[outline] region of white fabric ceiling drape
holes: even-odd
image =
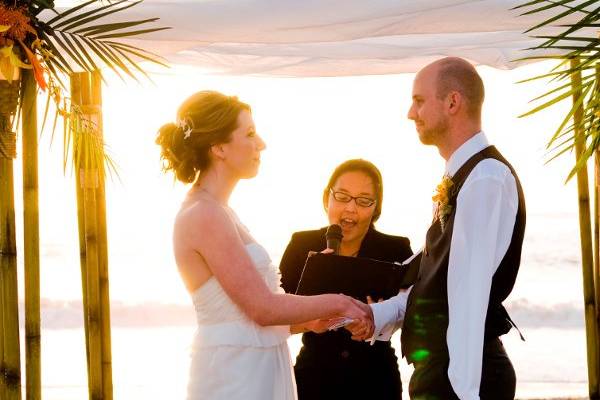
[[[523,63],[513,61],[534,53],[524,50],[538,42],[522,32],[544,19],[547,15],[518,16],[522,11],[510,9],[524,1],[504,0],[198,0],[147,0],[118,15],[118,21],[161,17],[155,26],[171,26],[170,30],[150,34],[128,42],[163,56],[171,63],[200,66],[215,72],[230,74],[256,74],[292,76],[335,76],[413,72],[434,59],[450,55],[463,57],[477,64],[483,64],[503,69],[513,68]]]

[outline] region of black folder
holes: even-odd
[[[295,294],[304,295],[315,295],[329,293],[342,293],[365,302],[368,295],[375,301],[379,299],[387,299],[396,295],[401,289],[405,289],[413,285],[417,275],[420,262],[420,254],[410,258],[402,264],[388,262],[367,258],[350,257],[318,253],[308,257],[305,264],[297,289]]]

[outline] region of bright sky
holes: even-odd
[[[444,169],[443,161],[434,147],[425,147],[419,142],[412,122],[406,118],[411,96],[412,74],[339,78],[277,78],[209,76],[195,68],[174,67],[154,75],[155,84],[123,82],[108,76],[109,86],[104,88],[104,115],[105,137],[113,157],[118,162],[121,180],[107,183],[110,249],[111,299],[135,303],[145,302],[188,303],[189,299],[177,275],[171,252],[171,224],[186,188],[160,172],[159,149],[153,142],[158,126],[174,119],[177,107],[189,95],[199,90],[210,89],[233,95],[252,105],[258,131],[267,144],[258,178],[240,183],[230,203],[259,242],[263,243],[277,263],[293,231],[324,227],[326,220],[321,201],[321,191],[334,167],[346,159],[360,157],[374,162],[383,172],[385,190],[382,216],[377,225],[381,231],[410,237],[414,249],[420,247],[431,216],[430,196]],[[544,167],[544,147],[564,108],[523,119],[516,118],[529,108],[527,102],[545,89],[542,84],[514,84],[519,80],[545,71],[549,65],[540,64],[502,72],[486,67],[478,68],[486,86],[483,125],[490,141],[498,146],[519,172],[528,202],[529,229],[543,229],[543,223],[536,222],[535,215],[568,213],[576,221],[576,196],[573,184],[562,185],[574,157],[567,155],[564,159]],[[44,132],[40,144],[40,209],[42,244],[42,298],[75,299],[81,296],[74,187],[73,176],[63,176],[61,133],[50,149],[49,132]],[[17,164],[17,217],[21,215],[20,169]]]

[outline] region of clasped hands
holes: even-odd
[[[363,341],[373,337],[374,327],[373,314],[370,306],[358,300],[351,298],[352,302],[363,311],[363,315],[359,318],[338,317],[329,319],[322,319],[311,321],[305,324],[306,328],[316,333],[322,333],[331,330],[335,330],[343,328],[349,331],[352,335],[352,339],[358,341]],[[368,303],[372,302],[368,296]]]

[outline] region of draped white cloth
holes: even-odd
[[[128,42],[161,55],[171,63],[199,66],[218,73],[293,76],[332,76],[399,73],[416,71],[429,62],[441,57],[450,55],[463,57],[476,64],[483,64],[503,69],[513,68],[523,63],[513,61],[534,53],[522,50],[540,43],[522,32],[540,22],[549,14],[520,15],[523,11],[510,9],[524,1],[506,0],[232,0],[146,0],[141,4],[109,18],[120,21],[161,17],[153,26],[171,26],[169,30],[148,34]],[[549,32],[545,29],[534,33]]]

